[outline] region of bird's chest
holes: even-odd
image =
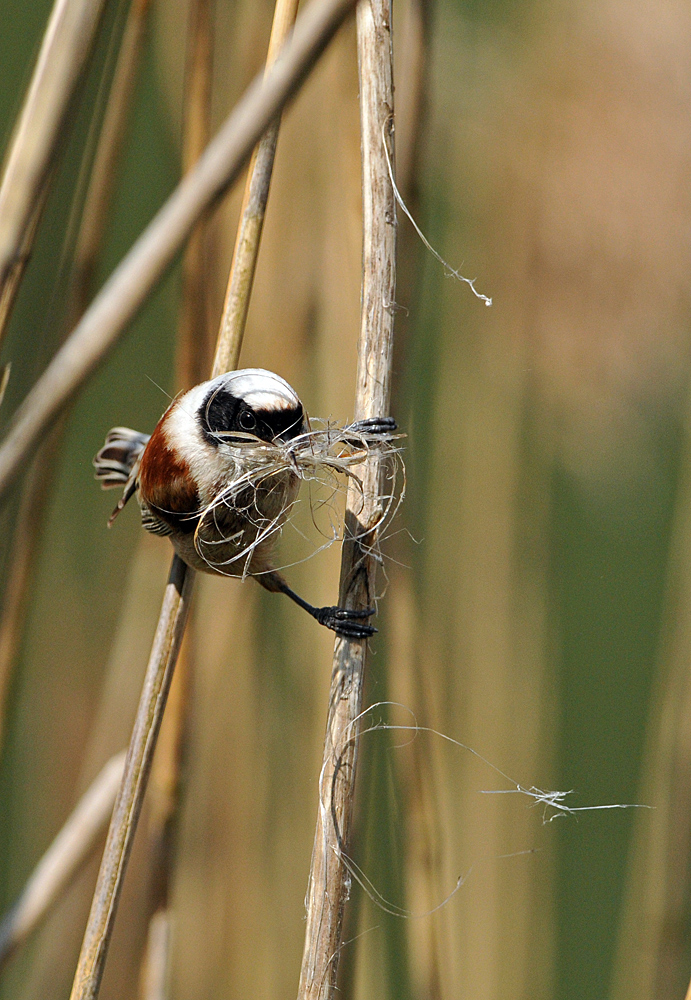
[[[173,536],[173,542],[184,560],[197,568],[226,575],[242,575],[263,572],[268,565],[282,525],[288,516],[299,492],[299,479],[294,473],[284,471],[262,477],[260,482],[244,483],[239,486],[229,485],[204,507],[196,522],[194,534]]]
[[[239,532],[247,540],[280,527],[284,522],[297,497],[299,489],[299,479],[290,469],[272,473],[265,473],[247,480],[242,477],[236,482],[231,481],[208,497],[203,497],[202,509],[196,531],[198,536],[205,538],[227,538]]]

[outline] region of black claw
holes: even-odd
[[[348,621],[368,618],[375,614],[376,609],[372,608],[357,610],[352,610],[335,607],[322,609],[332,613],[337,620],[342,621]]]
[[[396,432],[397,426],[396,421],[391,417],[374,417],[355,422],[348,427],[348,430],[357,434],[384,434]]]
[[[365,639],[376,633],[377,629],[369,625],[362,624],[357,620],[369,617],[375,613],[375,609],[351,610],[334,606],[317,609],[314,616],[319,623],[344,637],[354,639]]]
[[[350,639],[360,640],[369,638],[377,633],[377,629],[371,626],[361,625],[354,623],[347,625],[341,625],[333,629],[337,635]]]

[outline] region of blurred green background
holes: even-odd
[[[644,803],[655,808],[584,812],[543,825],[543,810],[520,795],[482,795],[512,786],[479,759],[431,734],[367,733],[362,744],[355,859],[381,894],[412,917],[391,917],[354,885],[343,957],[343,990],[356,997],[569,1000],[683,998],[691,975],[691,699],[687,412],[691,190],[691,14],[681,0],[580,3],[399,0],[394,22],[399,180],[405,196],[434,247],[495,300],[489,310],[429,256],[399,216],[398,337],[394,413],[406,434],[407,497],[385,546],[387,583],[369,667],[368,699],[405,705],[419,722],[471,747],[524,787],[573,790],[570,805]],[[172,997],[278,997],[297,990],[332,640],[294,607],[247,582],[199,579],[193,627],[194,709],[174,882],[175,941]],[[105,529],[114,500],[96,491],[90,460],[114,423],[150,430],[172,395],[180,281],[176,265],[69,413],[32,578],[32,598],[7,701],[0,768],[0,903],[7,908],[101,763],[127,743],[170,554],[166,540],[143,538],[133,510]],[[351,23],[339,35],[285,117],[242,363],[276,369],[296,387],[311,414],[345,420],[352,414],[359,307],[361,219],[355,34]],[[110,3],[3,352],[14,367],[0,416],[3,426],[52,353],[64,329],[71,240],[67,229],[88,134],[127,5]],[[107,275],[171,190],[178,176],[186,4],[155,4],[99,279]],[[2,975],[1,998],[67,997],[96,872],[91,864],[45,927]],[[272,13],[269,0],[217,0],[213,116],[216,127],[263,62]],[[149,905],[145,810],[101,996],[135,997]],[[0,2],[8,30],[0,34],[0,134],[8,140],[51,4]],[[234,190],[212,220],[209,265],[209,314],[218,322],[240,196]],[[340,557],[335,547],[289,570],[292,585],[314,603],[334,603]],[[4,575],[8,573],[15,502],[2,513]],[[297,535],[285,534],[285,563],[306,555]],[[381,708],[374,717],[410,726],[406,710]]]

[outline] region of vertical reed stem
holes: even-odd
[[[395,203],[387,166],[384,143],[393,144],[393,106],[391,0],[361,0],[356,11],[361,111],[363,207],[363,271],[361,327],[359,343],[355,414],[357,419],[386,415],[389,409],[395,292]],[[359,731],[367,643],[336,638],[322,770],[319,783],[319,807],[308,890],[306,937],[298,996],[299,1000],[318,1000],[335,997],[344,910],[349,891],[349,874],[340,857],[348,852],[353,810]],[[381,513],[380,500],[383,466],[376,450],[357,471],[364,489],[349,488],[341,571],[340,606],[359,609],[371,606],[375,596],[376,561],[372,554]]]
[[[280,116],[269,127],[254,150],[249,167],[225,300],[217,350],[213,366],[213,376],[235,369],[238,364],[258,255],[270,185],[280,124]],[[292,29],[296,19],[299,0],[277,0],[274,14],[266,64],[267,71],[275,61],[281,46]]]
[[[166,733],[154,762],[153,784],[157,788],[158,814],[153,835],[160,873],[159,904],[150,933],[142,988],[158,995],[166,988],[171,934],[161,932],[162,921],[167,921],[172,832],[180,786],[180,772],[190,693],[190,650],[183,646],[164,726]],[[279,124],[277,120],[259,142],[251,159],[218,340],[217,357],[231,369],[238,365],[268,195]],[[208,141],[208,119],[211,73],[210,0],[193,3],[188,73],[184,161],[185,171],[193,166]],[[199,225],[192,236],[183,260],[183,295],[179,367],[182,383],[192,385],[201,380],[197,375],[203,355],[204,339],[199,336],[206,324],[204,246],[203,225]],[[298,0],[277,0],[274,15],[266,65],[268,69],[293,26],[297,13]],[[216,361],[213,374],[220,374],[223,370]],[[241,273],[249,279],[238,280]]]
[[[98,994],[118,898],[138,819],[157,738],[189,607],[194,575],[176,555],[173,560],[151,653],[145,676],[141,699],[127,755],[124,774],[113,814],[70,1000],[93,1000]]]

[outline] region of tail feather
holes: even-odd
[[[96,478],[100,480],[103,488],[107,489],[123,485],[127,483],[149,439],[148,435],[123,427],[116,427],[109,431],[104,445],[99,451],[93,460]]]
[[[109,431],[105,443],[92,461],[96,470],[95,475],[101,482],[102,488],[106,489],[124,485],[124,491],[108,522],[109,528],[116,517],[136,490],[140,460],[150,436],[124,427],[116,427]]]

